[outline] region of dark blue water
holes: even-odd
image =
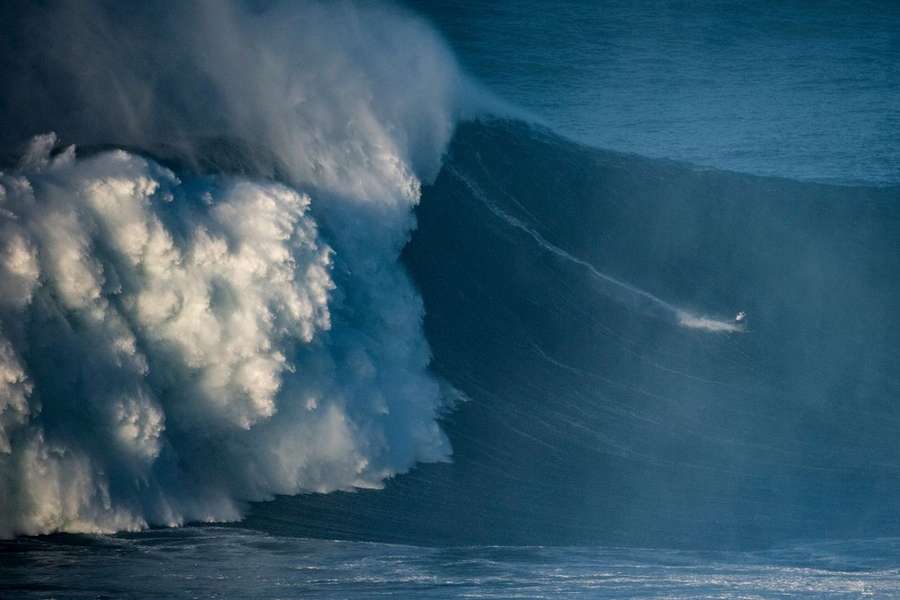
[[[466,397],[444,421],[455,453],[452,464],[423,465],[377,492],[286,498],[254,507],[248,522],[275,531],[285,528],[303,535],[347,536],[403,543],[592,544],[757,548],[786,539],[900,535],[894,503],[900,496],[897,465],[898,379],[895,365],[900,326],[894,312],[900,301],[900,195],[897,188],[842,187],[748,176],[594,150],[518,123],[494,121],[460,126],[437,181],[424,192],[417,229],[403,256],[426,301],[425,330],[433,350],[433,369]],[[675,313],[682,309],[728,323],[740,309],[751,315],[745,331],[725,334],[684,326]]]
[[[540,547],[472,547],[433,548],[283,537],[237,528],[188,528],[111,537],[78,536],[62,540],[37,540],[5,548],[7,564],[0,576],[0,591],[7,597],[36,598],[367,598],[397,597],[424,598],[714,598],[884,598],[900,596],[900,569],[896,560],[899,542],[890,539],[823,544],[796,544],[758,553],[716,552],[688,552],[648,549]]]
[[[430,2],[406,4],[444,37],[464,69],[508,105],[510,118],[472,117],[458,124],[433,181],[426,181],[401,261],[425,307],[421,317],[433,374],[452,403],[439,420],[453,450],[450,462],[419,464],[376,489],[279,496],[247,506],[238,526],[192,526],[113,535],[57,535],[4,542],[0,549],[0,596],[36,598],[158,597],[285,598],[412,597],[677,598],[900,597],[900,436],[900,278],[900,12],[893,3],[648,3]],[[205,149],[203,170],[270,176],[256,165],[270,160],[227,139]],[[325,236],[359,223],[325,211]],[[367,314],[350,293],[344,318],[356,324]],[[74,105],[66,110],[70,131],[91,130]],[[197,166],[148,148],[176,170]],[[8,131],[30,121],[7,112]],[[353,270],[340,264],[339,280],[353,281]],[[738,310],[750,315],[743,325],[732,321]]]
[[[734,1],[668,2],[596,2],[568,0],[550,5],[539,1],[439,2],[415,3],[449,38],[463,63],[492,89],[567,136],[601,147],[745,172],[814,180],[886,183],[900,181],[900,152],[896,141],[900,125],[900,10],[895,2],[859,1],[742,3]]]

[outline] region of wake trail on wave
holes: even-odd
[[[681,327],[714,333],[741,333],[745,331],[744,324],[696,314],[692,312],[678,307],[648,292],[602,272],[589,262],[575,256],[546,239],[532,226],[504,210],[489,198],[477,184],[457,169],[448,166],[447,171],[460,180],[479,201],[495,216],[510,226],[526,234],[544,250],[560,259],[579,266],[586,270],[594,279],[602,284],[604,293],[622,303],[631,305],[644,314],[672,321]]]

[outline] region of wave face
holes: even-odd
[[[897,534],[900,375],[897,359],[900,253],[900,189],[840,187],[722,172],[591,149],[512,121],[461,124],[450,147],[443,170],[416,210],[419,226],[403,255],[427,307],[424,326],[434,354],[433,368],[456,387],[463,399],[443,424],[455,452],[452,464],[422,465],[376,492],[283,498],[253,508],[248,524],[281,532],[431,544],[635,544],[661,546],[755,546],[793,538]],[[740,310],[748,314],[742,333],[685,327],[665,306],[728,320]]]
[[[7,4],[3,9],[2,143],[8,155],[0,186],[0,537],[57,531],[100,532],[240,518],[245,502],[308,491],[379,487],[384,479],[419,462],[448,460],[450,448],[436,421],[446,402],[427,367],[430,354],[422,329],[423,305],[398,259],[413,224],[421,181],[434,176],[463,103],[464,83],[448,51],[426,26],[402,12],[350,4],[285,3],[257,10],[220,2],[144,8],[81,2],[56,5]],[[22,158],[12,158],[15,144],[46,130],[23,148]]]

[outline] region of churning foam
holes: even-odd
[[[36,11],[33,46],[23,53],[58,89],[31,88],[34,110],[64,101],[70,109],[49,115],[67,140],[151,149],[170,142],[184,160],[202,162],[209,138],[262,150],[247,156],[246,172],[270,173],[272,156],[286,184],[227,176],[185,177],[133,153],[117,150],[79,159],[74,148],[59,150],[53,134],[35,137],[19,167],[0,176],[0,537],[61,531],[105,531],[240,518],[243,502],[302,492],[371,487],[421,461],[447,460],[451,449],[435,420],[445,401],[428,368],[430,353],[422,331],[423,305],[398,259],[412,226],[421,180],[435,175],[462,104],[462,78],[449,52],[423,22],[382,7],[294,2],[247,14],[235,5],[220,2],[182,5],[165,14],[89,3],[67,4],[51,14]],[[24,104],[22,116],[44,122]]]

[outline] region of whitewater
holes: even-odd
[[[898,597],[900,469],[897,341],[900,337],[900,190],[897,186],[896,8],[782,6],[768,10],[728,2],[661,7],[628,3],[540,3],[200,2],[140,6],[105,2],[5,3],[0,10],[0,597],[500,597],[669,598]]]
[[[422,22],[394,8],[307,3],[256,13],[237,3],[197,3],[166,12],[121,10],[98,3],[78,3],[48,13],[21,11],[13,37],[26,30],[36,37],[14,55],[54,82],[46,87],[12,66],[6,104],[16,103],[15,89],[29,87],[29,110],[16,106],[34,136],[17,163],[0,175],[0,464],[0,536],[65,532],[112,532],[164,525],[240,519],[248,501],[272,499],[273,495],[380,487],[383,480],[422,461],[448,461],[451,450],[436,420],[447,404],[429,367],[429,349],[421,330],[423,304],[397,259],[414,222],[421,183],[434,175],[455,123],[473,97],[447,48]],[[178,60],[156,41],[167,36],[187,40]],[[136,27],[145,32],[113,47],[108,36]],[[61,119],[67,103],[91,118]],[[80,35],[54,44],[48,40],[74,28]],[[406,69],[392,68],[402,56]]]

